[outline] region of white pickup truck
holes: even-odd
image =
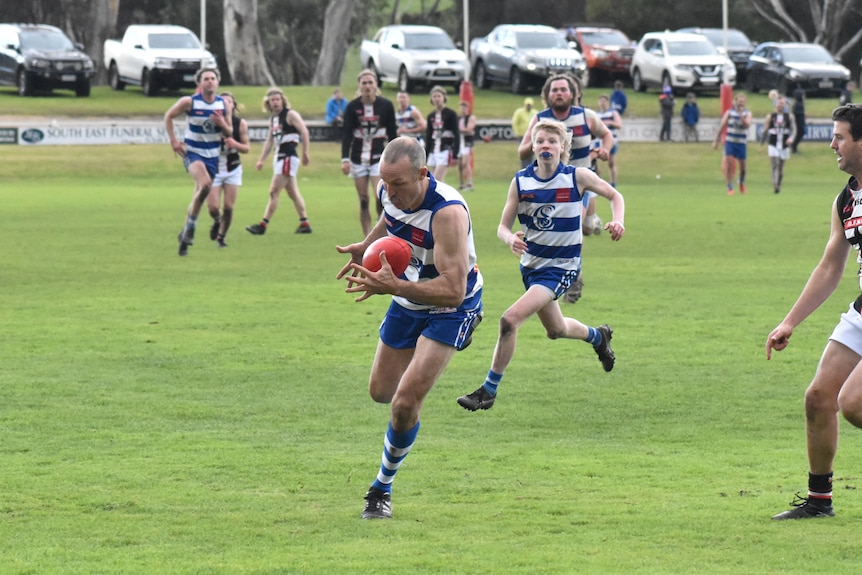
[[[217,68],[216,59],[210,52],[203,48],[197,36],[187,28],[171,25],[129,25],[122,40],[107,39],[104,44],[104,66],[108,71],[110,87],[115,90],[123,90],[127,84],[139,85],[146,96],[155,96],[161,88],[175,90],[181,87],[195,87],[195,72],[202,67]]]
[[[380,28],[371,40],[363,40],[360,49],[360,59],[362,66],[375,72],[380,83],[387,81],[397,84],[398,90],[410,92],[419,84],[428,85],[448,85],[458,89],[462,81],[469,78],[469,62],[465,53],[457,48],[447,33],[439,27],[418,25],[393,25]]]

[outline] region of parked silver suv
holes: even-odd
[[[724,77],[729,84],[736,85],[736,70],[732,61],[720,54],[712,43],[703,35],[672,32],[652,32],[644,35],[636,47],[631,67],[632,84],[636,91],[644,91],[649,87],[656,87],[660,89],[665,85],[669,85],[675,92],[718,90]]]

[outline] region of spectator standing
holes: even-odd
[[[513,133],[516,137],[521,138],[526,134],[532,119],[535,115],[534,102],[533,98],[528,97],[524,99],[523,106],[516,109],[512,117],[512,129]],[[532,156],[521,160],[521,167],[523,168],[532,163]]]
[[[342,137],[342,132],[344,119],[344,115],[346,111],[347,101],[344,97],[341,89],[335,89],[331,98],[327,101],[326,108],[326,114],[325,121],[333,130],[336,140],[340,141]]]
[[[805,134],[806,128],[805,93],[804,89],[798,88],[793,92],[794,101],[792,107],[792,111],[794,119],[796,132],[791,148],[792,153],[798,153],[798,147]]]
[[[660,141],[672,141],[671,136],[671,123],[674,112],[675,102],[672,89],[669,85],[665,85],[662,90],[659,96],[659,101],[662,124],[660,134]]]
[[[698,136],[697,125],[699,121],[700,113],[694,92],[688,92],[684,103],[681,109],[681,116],[683,121],[684,137],[685,142],[693,141],[698,142]]]
[[[617,79],[614,83],[614,89],[610,96],[610,105],[612,109],[618,112],[620,116],[624,115],[627,108],[627,97],[623,89],[623,82]]]
[[[853,93],[856,88],[854,81],[849,81],[841,92],[839,99],[839,106],[844,106],[849,104],[853,102]]]

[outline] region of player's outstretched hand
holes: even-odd
[[[620,221],[613,220],[604,225],[604,229],[608,231],[612,240],[617,241],[622,238],[625,232],[625,227]]]
[[[792,331],[786,328],[782,324],[775,328],[769,335],[766,342],[766,352],[767,360],[770,360],[772,356],[772,350],[781,351],[788,346]]]
[[[352,269],[354,274],[347,278],[348,286],[345,290],[346,293],[357,293],[364,292],[354,300],[359,302],[377,294],[394,294],[399,280],[395,275],[386,257],[385,252],[381,252],[379,257],[382,268],[376,272],[372,272],[358,263],[352,262],[344,269],[339,277],[343,276],[346,269]]]

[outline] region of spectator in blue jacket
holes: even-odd
[[[625,93],[623,90],[623,81],[617,80],[614,84],[614,90],[611,94],[610,99],[610,108],[617,111],[621,117],[623,116],[627,107],[627,98]]]
[[[342,89],[335,89],[332,96],[326,103],[326,115],[325,119],[326,123],[334,129],[336,139],[341,141],[341,132],[347,105],[347,101],[343,96]]]
[[[692,138],[694,142],[698,142],[697,125],[699,121],[700,112],[696,100],[694,92],[687,92],[686,99],[681,109],[681,116],[683,121],[684,133],[684,140],[688,143]]]

